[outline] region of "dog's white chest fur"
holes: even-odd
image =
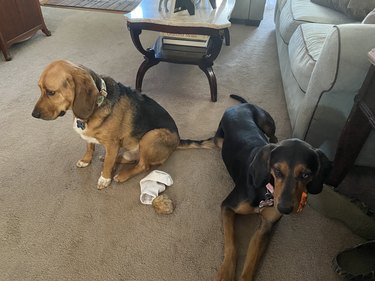
[[[84,124],[84,128],[78,126],[79,122],[83,122],[76,118],[74,118],[73,127],[76,132],[81,136],[81,138],[90,143],[100,144],[98,140],[95,138],[87,136],[85,134],[87,131],[87,123],[83,123]]]

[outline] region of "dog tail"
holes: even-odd
[[[241,102],[242,103],[248,103],[245,99],[237,95],[231,94],[230,97],[236,100]]]
[[[208,149],[212,149],[217,147],[214,142],[214,138],[212,137],[204,140],[197,140],[185,139],[181,139],[179,144],[177,148],[180,149],[188,149],[197,148]]]

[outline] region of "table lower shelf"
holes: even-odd
[[[136,86],[137,90],[141,91],[144,76],[148,69],[160,62],[165,62],[181,64],[197,65],[205,74],[209,81],[210,89],[211,101],[216,102],[217,100],[217,85],[215,73],[212,68],[214,59],[216,58],[220,51],[222,43],[222,38],[219,36],[215,36],[209,39],[207,47],[199,47],[184,45],[179,45],[163,44],[162,36],[158,38],[152,48],[148,49],[144,57],[145,59],[138,69],[136,80]]]
[[[152,49],[154,50],[155,54],[155,58],[161,61],[168,62],[186,64],[199,65],[204,61],[208,51],[208,47],[197,47],[193,46],[181,45],[163,44],[163,38],[159,37],[156,41]]]

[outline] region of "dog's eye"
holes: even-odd
[[[303,179],[309,179],[307,178],[311,177],[311,173],[307,172],[303,172],[300,174],[300,178]]]
[[[55,95],[55,91],[46,91],[46,95],[48,96],[52,96]]]
[[[283,174],[279,169],[275,168],[274,167],[273,171],[276,178],[282,178],[283,176]]]

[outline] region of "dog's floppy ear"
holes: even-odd
[[[98,90],[96,87],[94,82],[90,75],[86,71],[82,69],[78,69],[72,76],[74,82],[75,88],[75,96],[73,101],[72,110],[75,116],[79,118],[84,120],[89,118],[93,112],[95,108],[97,98],[97,94]]]
[[[269,181],[271,176],[270,171],[270,158],[272,150],[277,146],[274,144],[268,144],[259,150],[250,165],[248,173],[249,177],[248,181],[256,188],[261,186],[265,186]]]
[[[315,194],[317,194],[321,192],[323,188],[323,185],[331,170],[332,165],[328,158],[326,156],[321,150],[317,149],[316,152],[318,156],[319,162],[319,167],[317,173],[314,177],[312,181],[307,184],[307,189],[308,193]]]

